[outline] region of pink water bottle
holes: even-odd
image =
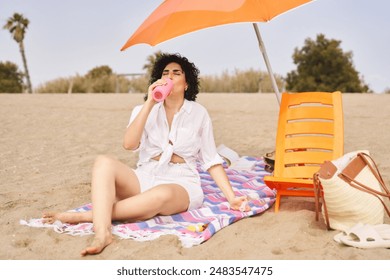
[[[164,100],[169,95],[172,90],[173,86],[173,83],[171,79],[167,78],[166,81],[168,82],[164,85],[160,85],[155,87],[152,92],[153,99],[157,102],[160,102]]]

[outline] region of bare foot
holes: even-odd
[[[57,220],[61,221],[63,223],[69,223],[74,224],[84,222],[92,222],[92,214],[89,210],[89,212],[67,212],[53,213],[55,212],[44,213],[42,217],[43,218],[43,222],[46,223],[52,224],[53,223]]]
[[[102,252],[105,247],[112,243],[112,236],[110,233],[109,235],[103,238],[95,237],[91,245],[80,252],[82,256],[98,254]]]

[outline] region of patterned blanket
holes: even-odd
[[[140,241],[153,240],[163,235],[172,234],[178,236],[181,242],[183,247],[190,247],[198,245],[207,240],[218,231],[227,226],[243,218],[259,214],[270,208],[275,201],[275,192],[267,187],[263,181],[263,177],[268,174],[264,169],[264,162],[262,158],[249,157],[245,157],[247,161],[252,161],[254,166],[249,170],[234,170],[224,165],[228,177],[237,196],[247,196],[249,200],[249,205],[252,211],[246,212],[237,211],[229,209],[229,204],[218,187],[216,185],[208,172],[203,171],[199,168],[202,186],[205,195],[205,199],[201,208],[169,216],[158,216],[143,222],[129,223],[113,223],[112,233],[122,238]],[[53,224],[43,224],[41,219],[30,219],[29,221],[21,220],[20,224],[35,227],[52,227],[56,232],[74,235],[80,235],[93,234],[93,230],[92,223],[82,223],[75,225],[68,224],[57,221]],[[92,206],[90,203],[70,211],[78,211],[78,212],[91,210]]]

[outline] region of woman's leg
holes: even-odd
[[[105,198],[104,193],[109,192],[115,191],[114,194],[118,200],[139,194],[140,190],[138,179],[132,169],[128,167],[128,166],[117,160],[108,156],[101,155],[96,158],[92,173],[92,195],[96,194],[95,203],[93,202],[94,198],[92,196],[92,203],[95,209],[95,204],[100,204],[107,199],[111,200],[112,203],[111,195]],[[64,223],[68,223],[75,224],[85,222],[93,222],[93,211],[88,211],[86,212],[48,212],[43,214],[44,222],[48,223],[52,223],[58,220]],[[103,193],[102,196],[98,193]]]
[[[163,184],[154,187],[144,192],[132,197],[118,201],[114,204],[112,216],[113,220],[127,221],[131,222],[147,220],[157,215],[170,215],[186,211],[189,206],[189,197],[187,191],[179,185],[175,184]]]
[[[135,195],[139,193],[139,181],[131,168],[119,161],[108,156],[102,156],[98,156],[93,167],[92,178],[92,190],[101,189],[105,192],[105,183],[101,182],[108,182],[108,188],[112,186],[112,182],[115,182],[115,194],[119,199],[127,198],[127,197]],[[43,214],[44,222],[48,223],[52,223],[58,220],[64,223],[70,223],[74,224],[84,222],[93,222],[93,211],[88,211],[86,212],[48,212]]]
[[[51,213],[43,214],[44,222],[52,223],[56,220],[69,223],[94,222],[95,237],[92,245],[81,252],[82,255],[99,253],[109,244],[112,242],[111,227],[113,204],[118,200],[139,194],[140,190],[138,179],[132,169],[118,160],[105,156],[98,156],[93,167],[91,187],[93,211],[77,213],[73,212]]]
[[[113,206],[116,201],[125,198],[136,195],[140,193],[140,188],[138,180],[135,174],[128,166],[117,160],[106,156],[99,156],[96,160],[93,168],[92,179],[91,183],[92,187],[91,191],[93,208],[92,213],[92,218],[94,226],[95,237],[91,245],[82,251],[81,254],[83,255],[100,253],[104,248],[112,242],[111,224],[113,216],[112,217]]]
[[[159,214],[164,215],[169,215],[185,211],[187,210],[189,203],[188,193],[179,185],[165,185],[157,186],[145,192],[114,203],[112,213],[112,220],[123,221],[127,221],[131,222],[145,220],[153,217]],[[69,223],[93,222],[93,211],[79,213],[75,212],[49,213],[43,216],[46,217],[46,222],[58,220]]]
[[[164,215],[169,215],[178,213],[187,210],[189,203],[189,199],[187,191],[179,185],[171,184],[159,185],[141,194],[138,179],[133,171],[126,165],[114,159],[104,156],[99,156],[95,162],[92,175],[92,200],[93,210],[88,212],[80,213],[71,213],[67,212],[52,214],[46,214],[47,221],[58,219],[64,222],[72,223],[85,222],[94,222],[95,237],[91,245],[80,253],[83,255],[100,253],[104,248],[112,242],[111,225],[112,220],[126,220],[130,221],[145,220],[153,217],[159,214]]]
[[[96,209],[96,207],[93,208],[93,218],[95,234],[95,237],[91,245],[81,252],[82,256],[89,254],[98,254],[107,246],[112,242],[111,225],[111,220],[133,221],[145,220],[153,217],[157,215],[169,215],[181,212],[186,211],[189,205],[189,199],[187,191],[181,186],[173,184],[169,184],[165,185],[159,185],[147,191],[125,199],[120,200],[113,204],[112,211],[109,211],[109,205],[105,206],[108,208],[99,207],[99,213]],[[111,212],[111,218],[108,222],[109,215],[103,215],[105,210]],[[98,213],[103,214],[100,217]]]

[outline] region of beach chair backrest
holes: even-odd
[[[283,93],[280,109],[276,141],[275,164],[274,177],[305,179],[312,179],[314,173],[318,171],[320,166],[324,161],[328,161],[339,157],[343,155],[344,143],[342,97],[340,92],[305,92],[301,93]]]

